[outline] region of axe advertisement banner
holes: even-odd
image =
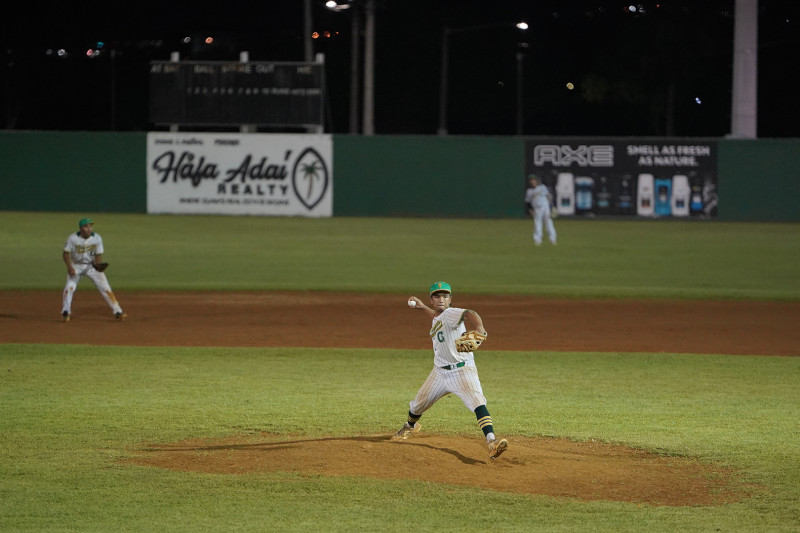
[[[716,217],[718,206],[717,181],[717,146],[715,141],[666,138],[620,140],[567,138],[549,138],[545,140],[525,140],[525,175],[535,174],[550,189],[554,206],[559,215],[588,217],[604,215],[650,217]]]
[[[331,135],[149,132],[147,136],[147,213],[331,217],[333,213],[333,151]]]

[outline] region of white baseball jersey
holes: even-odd
[[[550,205],[550,194],[548,189],[544,184],[540,184],[533,188],[529,188],[526,190],[525,203],[531,205],[534,209],[539,210],[549,209]]]
[[[93,264],[95,255],[100,255],[104,253],[102,238],[96,233],[92,233],[88,238],[84,239],[79,232],[70,234],[66,241],[63,251],[71,254],[71,260],[74,265],[89,264]]]
[[[467,309],[450,307],[433,319],[430,335],[432,340],[434,353],[434,365],[438,367],[456,364],[463,361],[472,360],[474,357],[472,352],[467,352],[461,353],[456,350],[455,341],[460,336],[466,331],[466,327],[463,321],[463,316]]]

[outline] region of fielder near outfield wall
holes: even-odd
[[[333,215],[332,139],[330,135],[302,135],[162,132],[147,134],[147,212],[161,214],[207,214],[329,217]]]

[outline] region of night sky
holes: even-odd
[[[518,53],[522,53],[523,133],[527,135],[668,136],[719,137],[730,132],[734,0],[683,0],[636,3],[594,0],[473,1],[469,0],[378,0],[376,21],[375,134],[436,134],[439,116],[439,81],[442,27],[493,26],[450,35],[448,132],[455,135],[512,135],[516,134]],[[148,122],[149,61],[166,61],[175,50],[185,59],[237,61],[241,50],[248,50],[252,61],[302,61],[304,56],[303,0],[266,0],[259,2],[221,2],[206,10],[201,3],[110,2],[56,3],[21,5],[19,15],[3,16],[0,26],[4,57],[0,72],[3,96],[2,119],[4,129],[39,130],[148,131],[156,128]],[[800,0],[759,0],[758,137],[800,137],[800,103],[793,83],[800,59]],[[314,30],[332,35],[314,40],[315,52],[325,53],[328,105],[326,132],[349,132],[350,48],[352,11],[333,12],[314,0]],[[531,27],[523,33],[512,25],[524,19]],[[212,45],[201,43],[207,35],[215,37]],[[103,42],[97,56],[86,54]]]

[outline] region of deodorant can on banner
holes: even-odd
[[[690,181],[691,192],[690,209],[690,214],[695,215],[702,214],[704,205],[702,195],[702,183],[700,177],[695,174],[691,176]]]
[[[686,175],[674,175],[672,182],[672,215],[678,217],[684,217],[689,216],[691,190],[688,178]]]
[[[619,182],[617,191],[617,200],[616,207],[617,213],[625,215],[634,213],[633,177],[626,173]]]
[[[671,214],[672,186],[672,181],[668,178],[659,178],[654,180],[655,198],[655,203],[654,210],[656,215],[661,216],[668,216]]]
[[[575,210],[576,214],[582,214],[593,213],[595,205],[594,192],[594,179],[590,177],[575,177]]]
[[[652,174],[639,174],[637,185],[637,214],[640,216],[654,216],[654,178]]]
[[[556,207],[559,215],[571,215],[575,214],[575,192],[574,177],[572,173],[559,173],[557,177],[556,188]]]
[[[609,188],[608,180],[604,175],[599,178],[599,183],[596,195],[596,205],[598,214],[609,214],[612,208],[612,194]]]

